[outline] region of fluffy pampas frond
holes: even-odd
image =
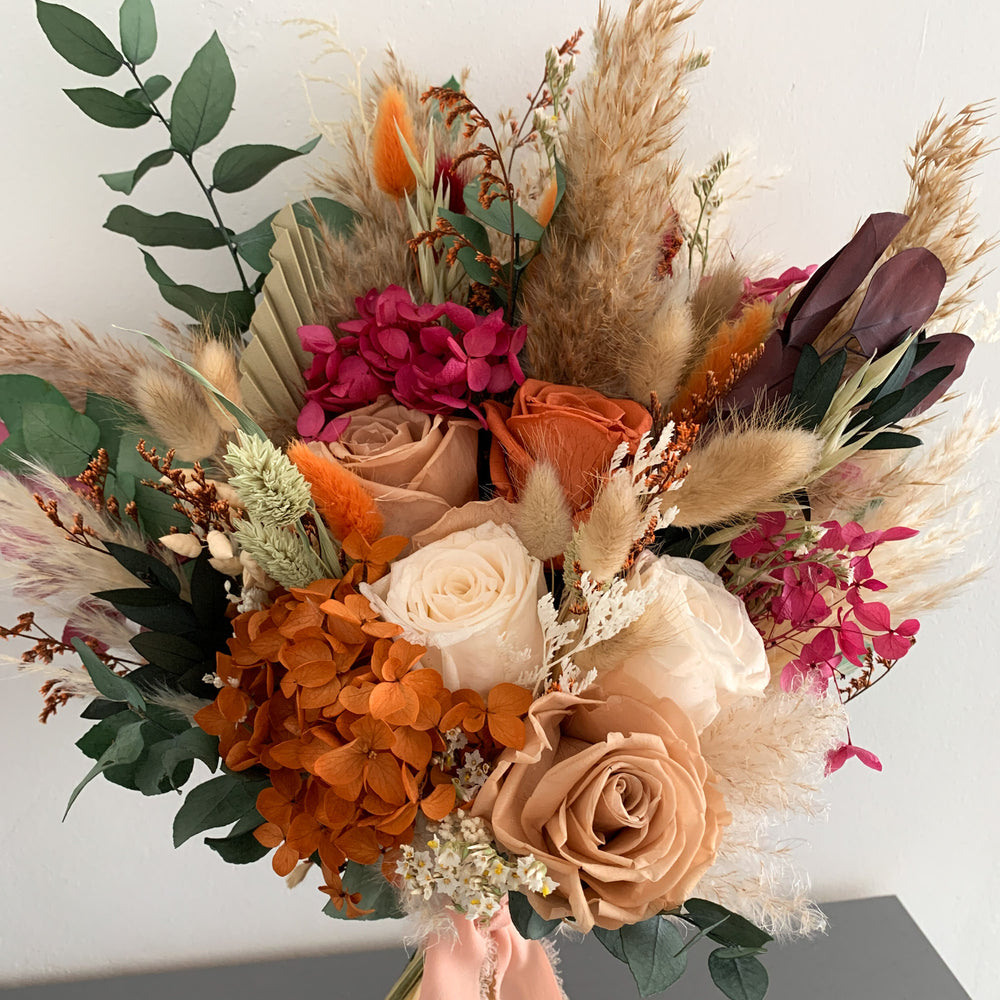
[[[755,514],[777,499],[802,485],[820,455],[822,443],[813,433],[798,428],[762,426],[752,422],[744,426],[721,427],[706,443],[697,445],[687,458],[690,470],[682,486],[671,498],[678,511],[673,523],[683,527],[717,524],[738,516]]]
[[[145,371],[136,377],[134,385],[136,407],[154,433],[184,461],[195,461],[212,455],[218,448],[220,436],[219,426],[214,415],[215,406],[209,403],[203,390],[191,377],[178,368]]]
[[[573,532],[572,517],[559,476],[554,467],[547,462],[537,461],[528,474],[519,495],[519,499],[514,508],[514,528],[525,547],[531,555],[543,561],[551,559],[563,553],[572,540]]]
[[[713,899],[759,925],[779,939],[814,934],[825,927],[825,918],[809,897],[807,880],[793,860],[792,845],[776,842],[772,826],[792,814],[815,816],[822,812],[818,799],[827,753],[840,741],[846,717],[837,697],[821,698],[805,691],[796,693],[769,692],[764,699],[747,698],[724,710],[701,736],[702,754],[715,772],[733,820],[724,837],[717,859],[698,885],[697,894]]]
[[[73,619],[79,605],[89,600],[95,590],[130,588],[137,586],[137,579],[109,555],[97,548],[89,548],[68,540],[49,520],[33,499],[33,493],[37,492],[57,502],[60,516],[69,525],[77,513],[105,539],[140,549],[145,546],[137,531],[127,523],[121,524],[102,518],[87,501],[71,490],[63,480],[40,468],[31,470],[30,480],[22,482],[6,472],[0,472],[0,536],[3,540],[3,557],[0,561],[0,580],[11,587],[16,596],[47,608],[65,620]]]
[[[540,256],[531,264],[522,284],[522,317],[532,331],[527,348],[527,362],[534,376],[554,383],[588,385],[610,396],[629,395],[636,363],[658,362],[672,350],[665,334],[683,334],[676,353],[686,359],[689,324],[666,319],[660,312],[670,295],[671,280],[656,280],[664,236],[675,224],[670,192],[679,170],[673,150],[685,101],[682,82],[690,67],[679,30],[694,9],[678,0],[634,0],[619,20],[602,7],[595,33],[595,58],[592,72],[579,89],[579,100],[567,123],[563,146],[567,175],[566,194],[547,231]],[[641,401],[648,399],[648,386],[642,386]]]

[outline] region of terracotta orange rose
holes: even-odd
[[[683,904],[714,859],[729,814],[699,749],[698,737],[688,717],[669,699],[642,701],[618,694],[605,698],[593,689],[591,698],[556,691],[543,696],[530,707],[524,749],[504,751],[474,805],[474,815],[489,818],[498,844],[515,855],[532,855],[547,866],[547,875],[559,884],[557,890],[546,896],[528,892],[532,907],[546,919],[571,918],[583,933],[595,926],[613,930]]]
[[[518,491],[536,461],[545,460],[556,468],[570,507],[576,512],[587,509],[617,447],[624,442],[634,452],[642,435],[651,429],[652,417],[643,406],[629,399],[610,399],[591,389],[553,384],[528,378],[517,390],[511,408],[490,399],[483,404],[489,429],[493,435],[489,470],[497,493],[510,503],[516,501]]]

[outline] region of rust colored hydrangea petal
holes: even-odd
[[[313,816],[302,813],[296,816],[290,825],[286,838],[286,843],[295,848],[300,856],[308,857],[318,848],[320,828],[318,821]]]
[[[375,832],[369,827],[353,826],[336,839],[337,846],[341,849],[348,858],[361,864],[373,864],[379,860],[381,853]]]
[[[521,716],[526,714],[533,700],[531,692],[524,688],[510,683],[501,683],[492,688],[488,695],[487,705],[489,713],[516,716]]]
[[[377,753],[373,758],[369,759],[366,774],[366,784],[378,795],[384,800],[397,806],[403,803],[406,797],[402,780],[400,762],[390,753]]]
[[[352,744],[328,752],[319,757],[314,764],[314,773],[329,784],[335,786],[348,785],[363,778],[366,754]]]
[[[491,713],[488,717],[488,726],[490,733],[499,745],[517,750],[523,749],[526,738],[525,724],[521,718],[511,715],[495,715]]]
[[[426,732],[422,732],[412,728],[404,726],[396,730],[395,739],[392,751],[395,756],[409,764],[419,772],[425,769],[429,764],[432,753],[432,742]]]
[[[420,806],[426,817],[432,821],[437,822],[441,821],[454,809],[456,798],[456,790],[452,783],[438,785],[432,793],[421,801]]]
[[[274,848],[279,846],[284,840],[284,834],[280,827],[272,822],[268,822],[255,829],[254,834],[255,839],[263,846],[269,848]]]
[[[369,712],[374,718],[383,720],[392,726],[409,725],[416,721],[420,708],[420,699],[417,693],[399,683],[380,683],[372,690],[369,703]]]
[[[417,813],[417,803],[408,802],[380,822],[378,828],[382,832],[392,836],[409,838],[412,833],[412,829]]]
[[[300,860],[300,856],[297,850],[285,842],[277,850],[272,859],[272,867],[276,874],[282,877],[288,876],[294,869]]]

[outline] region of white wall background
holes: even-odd
[[[952,110],[1000,91],[995,56],[1000,8],[971,0],[941,5],[925,0],[842,0],[836,5],[767,0],[740,5],[714,0],[693,21],[700,44],[714,47],[714,63],[694,89],[685,139],[698,166],[721,147],[744,151],[748,173],[782,178],[738,207],[737,240],[788,265],[821,262],[869,211],[901,208],[907,187],[902,158],[918,127],[943,99]],[[319,913],[322,897],[310,886],[289,892],[264,862],[246,869],[225,865],[195,839],[175,853],[169,842],[175,797],[145,799],[99,780],[89,787],[64,825],[59,822],[69,792],[88,765],[72,744],[85,726],[68,711],[44,728],[35,723],[37,680],[4,667],[0,679],[4,758],[0,779],[0,984],[355,948],[398,938],[399,925],[336,924]],[[926,617],[918,646],[890,680],[854,705],[854,739],[882,755],[883,775],[850,765],[829,782],[830,821],[803,831],[812,844],[802,852],[820,900],[897,893],[974,998],[997,995],[1000,871],[996,858],[997,623],[994,573],[947,611]],[[59,319],[149,329],[163,306],[131,241],[100,229],[108,210],[119,201],[96,174],[130,168],[155,148],[151,130],[111,131],[87,120],[59,91],[93,83],[54,55],[37,27],[29,0],[4,0],[4,57],[0,62],[2,237],[0,241],[0,306],[27,314],[40,309]],[[488,108],[516,103],[537,82],[544,48],[593,21],[597,8],[587,0],[465,0],[368,0],[360,9],[345,0],[160,0],[160,50],[146,69],[177,79],[197,47],[217,28],[231,55],[238,79],[236,110],[215,151],[248,140],[298,145],[308,136],[308,113],[297,74],[317,50],[281,22],[292,17],[338,17],[346,45],[367,50],[372,68],[388,42],[429,81],[440,82],[467,63],[475,66],[471,92]],[[228,225],[240,231],[307,186],[302,161],[285,166],[249,195],[222,196]],[[133,202],[148,211],[203,210],[192,182],[176,162],[144,179]],[[976,466],[985,506],[974,553],[993,561],[1000,449],[993,446]],[[223,288],[231,280],[225,255],[184,252],[162,261],[175,278]],[[986,405],[997,406],[1000,347],[978,348],[964,389],[985,388]],[[983,167],[980,205],[987,233],[1000,229],[1000,157]],[[117,22],[114,0],[66,0],[112,32]],[[348,103],[330,87],[314,94],[323,117],[342,118]],[[0,596],[1,621],[24,609]],[[994,275],[983,296],[992,304],[1000,284]]]

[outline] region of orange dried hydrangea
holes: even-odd
[[[454,781],[463,756],[475,750],[489,763],[506,747],[522,748],[525,716],[532,699],[529,691],[511,684],[498,684],[484,701],[475,691],[448,691],[436,670],[419,666],[425,649],[400,637],[401,627],[380,619],[354,584],[380,576],[392,555],[386,538],[371,545],[355,537],[351,553],[359,560],[342,580],[320,580],[279,596],[270,607],[235,617],[228,653],[218,655],[217,673],[223,684],[214,703],[198,712],[194,719],[203,730],[219,737],[219,752],[227,767],[238,772],[258,765],[268,769],[271,785],[260,793],[256,805],[265,822],[254,834],[262,845],[276,849],[271,863],[278,874],[287,876],[301,860],[319,857],[327,893],[352,916],[359,913],[353,899],[344,894],[339,872],[347,859],[366,865],[412,840],[418,810],[434,821],[463,806]],[[449,753],[448,733],[460,732],[468,743],[458,754]]]

